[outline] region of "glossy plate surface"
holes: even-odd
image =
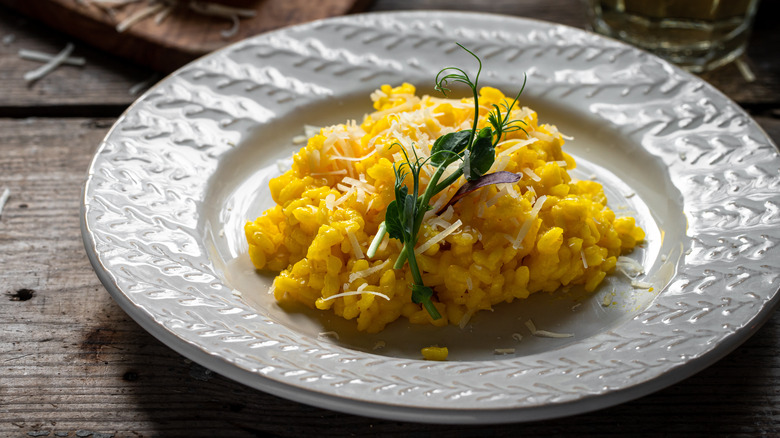
[[[350,413],[410,421],[473,423],[525,421],[580,413],[639,397],[685,378],[722,357],[754,333],[776,307],[780,277],[780,157],[770,139],[743,110],[707,84],[653,56],[608,39],[565,26],[502,16],[478,14],[410,12],[348,16],[289,28],[245,40],[185,66],[146,93],[116,122],[94,157],[84,191],[82,224],[86,250],[98,275],[114,298],[139,324],[175,350],[213,370],[255,388],[298,401]],[[645,268],[635,280],[616,274],[592,296],[541,294],[476,315],[466,329],[413,327],[398,322],[379,335],[357,334],[351,324],[299,308],[281,309],[266,292],[271,280],[255,273],[247,257],[242,225],[270,206],[267,179],[280,173],[276,161],[289,158],[296,149],[292,142],[306,124],[320,126],[357,118],[371,111],[369,93],[383,84],[414,83],[420,92],[432,92],[433,77],[444,66],[457,65],[472,69],[473,60],[455,46],[456,40],[481,55],[485,68],[480,82],[512,93],[528,74],[523,103],[538,111],[539,119],[574,137],[565,146],[578,162],[575,177],[595,179],[605,185],[611,207],[619,214],[635,215],[649,235],[645,244],[630,256]],[[448,362],[420,361],[419,348],[433,344],[447,345],[452,353]],[[530,319],[540,329],[573,335],[555,339],[532,336],[525,323]],[[495,349],[514,349],[514,354],[496,355]]]

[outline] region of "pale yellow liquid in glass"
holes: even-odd
[[[589,0],[591,24],[596,31],[640,47],[696,72],[711,69],[729,62],[744,52],[758,0]]]

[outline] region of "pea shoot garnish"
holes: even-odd
[[[385,217],[367,253],[369,258],[374,256],[385,233],[403,243],[403,248],[394,265],[394,269],[402,269],[407,259],[414,282],[411,286],[413,302],[422,305],[434,320],[442,318],[432,301],[434,290],[425,286],[416,259],[414,250],[425,213],[432,208],[429,204],[432,197],[454,184],[463,176],[467,181],[446,205],[452,205],[467,194],[487,185],[511,182],[519,180],[502,172],[487,174],[495,160],[495,148],[505,133],[524,129],[520,126],[521,120],[510,120],[509,116],[525,86],[526,80],[511,104],[494,105],[487,117],[489,126],[478,129],[479,115],[479,103],[478,82],[482,67],[481,58],[457,42],[457,45],[474,57],[478,63],[478,69],[473,81],[463,69],[456,67],[447,67],[438,73],[435,80],[435,88],[446,96],[451,90],[446,87],[450,81],[464,84],[471,89],[474,99],[474,121],[471,129],[448,133],[436,139],[431,149],[430,156],[423,159],[413,150],[414,158],[410,157],[404,147],[397,143],[407,161],[393,165],[395,176],[395,198],[387,207]],[[423,192],[419,180],[421,170],[426,165],[436,168]],[[442,180],[445,170],[456,161],[461,162],[457,169]],[[407,176],[411,176],[412,185],[410,193],[405,181]]]

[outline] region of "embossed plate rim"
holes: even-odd
[[[680,353],[672,342],[665,349],[655,344],[638,349],[655,361],[646,375],[642,361],[621,349],[607,362],[584,367],[583,376],[570,377],[574,366],[556,356],[570,354],[587,360],[589,350],[577,344],[530,357],[478,362],[442,363],[393,359],[350,350],[316,339],[307,339],[262,317],[236,301],[216,278],[197,236],[186,233],[195,229],[185,213],[198,213],[187,199],[148,192],[133,178],[134,172],[177,189],[188,186],[200,197],[205,183],[187,186],[187,172],[208,171],[233,140],[245,138],[248,122],[259,116],[246,108],[272,111],[250,98],[251,92],[225,99],[216,79],[210,82],[209,74],[229,69],[234,78],[243,74],[255,81],[258,66],[241,64],[239,51],[262,54],[253,44],[288,45],[294,56],[313,56],[346,56],[352,64],[370,72],[382,70],[371,57],[349,58],[350,38],[337,41],[326,29],[342,26],[408,36],[433,29],[451,41],[450,27],[436,28],[437,23],[452,25],[461,41],[481,38],[480,33],[513,29],[508,35],[558,51],[557,56],[579,43],[582,49],[569,55],[573,63],[611,51],[614,57],[601,61],[620,64],[626,56],[643,62],[626,66],[631,73],[663,76],[671,94],[683,93],[672,104],[686,103],[690,112],[703,111],[700,118],[674,113],[666,127],[673,132],[696,129],[696,122],[717,128],[716,121],[743,134],[746,151],[768,154],[771,163],[779,162],[775,146],[741,108],[706,83],[646,53],[584,31],[541,21],[496,15],[448,12],[404,12],[357,15],[319,21],[268,33],[235,44],[185,66],[139,98],[112,127],[92,161],[82,197],[82,231],[86,250],[99,278],[120,306],[146,330],[180,353],[224,375],[255,388],[302,402],[350,413],[411,421],[468,423],[508,422],[541,419],[585,412],[635,398],[685,378],[724,356],[758,329],[778,303],[775,277],[756,297],[756,303],[737,306],[736,311],[749,313],[730,332],[718,332],[709,317],[713,309],[695,308],[693,329],[673,317],[667,325],[683,335],[712,328],[712,338],[702,337],[693,354]],[[166,276],[157,278],[164,286],[144,280],[146,275],[164,267],[202,277],[200,281],[176,281]],[[186,156],[173,167],[144,167],[142,151],[170,166],[174,159],[152,155],[184,151],[198,159],[190,163]],[[496,370],[541,367],[535,377],[522,374],[509,382],[495,377]],[[670,173],[685,167],[660,144],[642,144],[669,160]],[[748,193],[730,198],[740,200],[761,195],[776,203],[779,195],[760,191],[761,187],[747,187]],[[693,153],[720,148],[721,143],[704,145],[694,143],[681,145]],[[707,106],[685,98],[706,98],[723,106],[710,115]],[[592,84],[557,83],[554,79],[546,87],[570,86],[574,95]],[[392,392],[381,386],[368,387],[373,378],[374,384],[408,385],[408,392]],[[669,304],[666,318],[675,315],[675,300],[664,295],[656,304]],[[144,233],[159,233],[172,237],[158,245]],[[682,354],[679,358],[656,357],[662,350]],[[640,116],[664,118],[665,114],[645,113],[629,105]],[[325,48],[301,43],[311,36]],[[178,136],[182,144],[170,144],[160,139]],[[680,296],[691,293],[694,286],[681,285]],[[294,98],[296,83],[287,83],[287,90]],[[334,375],[346,380],[337,386],[331,384]],[[230,123],[220,124],[220,115],[232,116]],[[736,149],[725,143],[726,159]],[[401,72],[409,73],[414,66],[399,65]],[[761,280],[749,275],[744,281],[752,284]],[[595,378],[591,371],[604,372],[605,379]],[[707,225],[704,215],[693,226]],[[605,333],[590,340],[609,340]],[[109,158],[124,164],[112,168]],[[153,209],[157,202],[171,209]],[[539,383],[538,375],[546,375],[544,384]],[[270,338],[271,345],[256,346]],[[300,373],[312,379],[303,383]],[[177,246],[171,254],[166,244]],[[382,48],[373,45],[370,55]],[[777,184],[777,175],[766,184]],[[620,326],[611,334],[620,337]],[[663,330],[666,325],[647,324]],[[315,357],[311,351],[329,354]],[[225,317],[219,310],[234,312]],[[146,213],[147,222],[137,220]]]

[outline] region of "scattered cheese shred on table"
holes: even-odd
[[[741,56],[735,60],[735,64],[746,82],[754,82],[756,79],[756,77],[749,65],[748,65]]]
[[[196,1],[189,4],[190,8],[200,14],[229,19],[232,23],[231,28],[220,33],[223,38],[230,38],[237,34],[239,27],[239,18],[248,18],[256,16],[256,11],[252,9],[240,8],[209,2]]]
[[[54,56],[42,66],[37,69],[25,73],[24,79],[29,82],[35,81],[45,76],[54,70],[62,64],[67,57],[68,59],[74,48],[73,43],[68,43],[64,49],[61,52]]]
[[[8,188],[4,188],[3,192],[0,195],[0,217],[2,217],[2,212],[6,203],[9,198],[10,194],[10,190]]]
[[[97,6],[101,6],[118,7],[127,5],[133,3],[137,3],[142,0],[89,0],[89,3]]]
[[[18,56],[23,59],[28,60],[42,62],[49,62],[57,56],[33,50],[23,49],[19,49]],[[85,58],[81,57],[72,57],[68,56],[62,60],[62,64],[65,64],[75,66],[84,66],[86,62]]]
[[[201,15],[227,19],[231,21],[231,27],[219,33],[226,39],[235,36],[238,32],[241,18],[255,17],[256,13],[255,9],[237,7],[206,1],[189,1],[169,0],[165,1],[149,0],[142,7],[120,21],[116,26],[116,32],[123,33],[139,22],[153,16],[155,25],[159,25],[178,8],[180,4],[188,6],[190,10]],[[143,0],[90,0],[88,4],[81,0],[81,4],[93,5],[114,16],[119,9],[131,4],[139,3]]]
[[[174,5],[169,5],[155,15],[154,20],[155,24],[159,25],[161,23],[169,16],[174,9]]]
[[[159,75],[155,73],[148,78],[131,86],[128,90],[128,93],[132,96],[138,95],[138,94],[147,89],[152,85],[159,79]]]
[[[116,29],[117,32],[121,33],[125,31],[138,22],[143,20],[150,16],[155,14],[159,12],[165,8],[165,5],[161,3],[157,4],[151,5],[139,10],[132,14],[128,17],[117,24]]]

